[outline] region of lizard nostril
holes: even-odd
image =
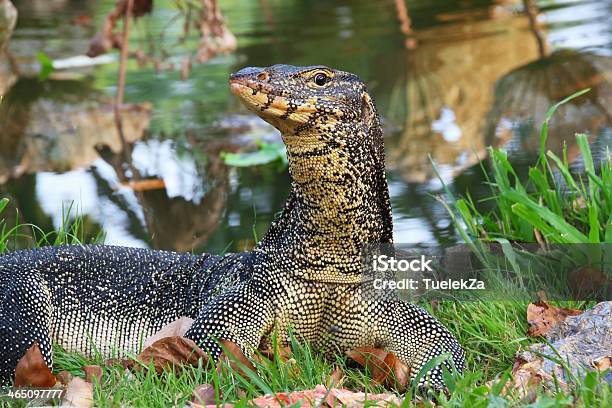
[[[268,80],[269,76],[270,75],[266,72],[262,72],[258,74],[257,77],[258,80],[264,81]]]

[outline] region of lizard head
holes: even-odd
[[[307,135],[330,129],[340,122],[344,124],[363,122],[364,118],[374,119],[375,109],[364,84],[356,75],[322,66],[298,67],[287,65],[274,65],[266,68],[254,67],[245,68],[230,76],[230,90],[241,100],[244,105],[263,119],[280,130],[284,137]],[[339,134],[335,137],[340,140],[343,136]]]
[[[375,106],[367,91],[365,84],[354,74],[321,66],[299,67],[287,65],[275,65],[267,68],[253,67],[245,68],[230,76],[230,89],[246,107],[281,131],[282,137],[287,149],[288,168],[292,183],[291,194],[284,211],[300,211],[299,217],[306,228],[320,232],[318,238],[333,246],[340,242],[392,242],[391,210],[385,174],[383,137]],[[270,228],[269,237],[286,234],[284,222],[293,218],[284,216]],[[346,254],[355,252],[343,247],[337,251]]]

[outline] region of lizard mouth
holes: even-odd
[[[296,103],[280,93],[275,91],[271,85],[263,81],[256,80],[249,77],[241,77],[235,78],[233,77],[229,80],[231,92],[238,97],[245,106],[262,118],[278,128],[284,128],[288,125],[299,125],[308,121],[310,114],[316,111],[316,107],[310,104]]]
[[[233,93],[238,96],[241,96],[242,93],[250,90],[253,94],[260,93],[274,95],[273,90],[271,86],[261,81],[253,80],[249,78],[240,77],[242,78],[230,78],[230,88]]]

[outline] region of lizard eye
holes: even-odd
[[[330,78],[325,74],[323,73],[317,73],[314,77],[313,79],[315,84],[318,86],[323,86],[327,83]]]

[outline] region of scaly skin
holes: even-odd
[[[411,366],[414,376],[429,359],[448,352],[453,359],[442,364],[463,371],[465,354],[450,332],[421,308],[397,299],[393,293],[364,297],[361,250],[364,243],[392,243],[392,216],[385,174],[383,138],[376,110],[364,84],[355,75],[319,66],[302,68],[278,64],[268,68],[245,68],[229,78],[232,92],[251,110],[281,131],[288,154],[292,188],[283,212],[252,252],[218,257],[208,255],[196,256],[159,251],[135,250],[113,247],[68,247],[13,253],[0,258],[0,285],[3,297],[0,319],[0,340],[9,344],[10,353],[0,349],[0,365],[5,359],[5,376],[34,340],[42,344],[43,353],[51,365],[50,338],[75,351],[92,352],[92,343],[105,353],[110,339],[118,349],[137,349],[137,334],[147,335],[182,314],[196,318],[186,335],[217,358],[221,353],[217,339],[233,340],[249,358],[257,348],[270,344],[272,333],[279,332],[281,341],[287,343],[289,330],[327,356],[362,346],[384,348]],[[419,385],[444,388],[440,366],[434,367]],[[92,334],[87,342],[74,333],[75,329]],[[15,328],[22,328],[19,339],[15,339]],[[16,306],[10,299],[27,299]],[[95,301],[78,300],[84,294]]]

